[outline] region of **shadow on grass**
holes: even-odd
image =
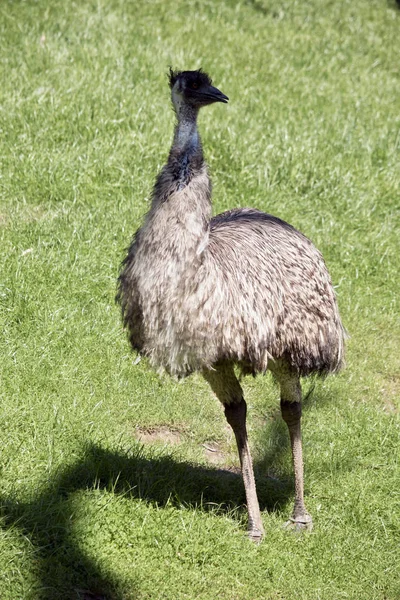
[[[262,485],[265,480],[266,474],[269,474],[269,480],[274,479],[278,485],[284,486],[287,492],[285,499],[286,500],[294,494],[294,476],[291,468],[286,477],[279,476],[279,480],[271,476],[271,471],[274,472],[275,468],[279,468],[282,457],[290,455],[290,440],[287,426],[281,417],[281,412],[278,405],[272,417],[272,424],[262,432],[261,440],[259,443],[262,449],[258,456],[255,457],[254,468],[257,481],[257,492],[260,497],[260,484]],[[314,393],[316,384],[316,378],[309,377],[306,385],[302,384],[302,411],[305,416],[308,408],[312,403],[316,403],[321,409],[324,404],[329,403],[333,399],[326,395],[316,398]],[[276,394],[279,398],[279,388],[276,384]],[[304,425],[304,418],[302,421],[302,428]],[[270,509],[266,504],[265,508]]]
[[[226,511],[235,509],[239,519],[246,512],[244,488],[241,476],[230,471],[199,466],[177,461],[170,457],[146,457],[143,448],[137,446],[129,453],[108,450],[95,445],[87,446],[80,461],[66,468],[49,483],[48,487],[31,502],[25,504],[5,498],[1,503],[1,513],[6,528],[19,529],[34,545],[39,570],[40,584],[40,599],[122,600],[126,597],[118,581],[112,581],[101,573],[100,568],[77,548],[71,536],[71,508],[70,499],[76,491],[90,489],[102,489],[133,498],[138,498],[162,506],[169,505],[198,507],[202,510],[213,510]],[[287,452],[288,436],[285,429],[277,428],[272,431],[278,436],[271,447],[275,456],[269,451],[255,466],[260,509],[272,511],[279,509],[293,494],[293,479],[279,480],[265,476],[265,463],[276,460],[278,453]],[[135,591],[130,589],[129,595],[136,598]]]
[[[41,581],[39,598],[47,599],[122,600],[126,595],[119,589],[118,582],[103,577],[99,568],[76,547],[71,539],[71,506],[69,500],[76,491],[88,489],[104,489],[133,498],[139,498],[161,506],[168,504],[196,506],[204,510],[215,510],[215,504],[220,505],[219,510],[224,511],[239,507],[239,514],[244,508],[245,497],[241,476],[235,473],[178,462],[169,457],[145,458],[140,448],[137,455],[109,451],[97,446],[86,447],[83,460],[64,471],[50,483],[47,489],[30,503],[22,503],[6,499],[0,501],[3,520],[6,528],[19,529],[33,544]],[[291,494],[291,490],[278,485],[273,481],[260,486],[260,498],[263,508],[272,508]],[[136,596],[131,589],[129,595]]]

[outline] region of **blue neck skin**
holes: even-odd
[[[175,131],[173,144],[171,150],[170,156],[175,164],[176,171],[175,172],[179,183],[178,189],[185,187],[189,181],[194,168],[202,163],[203,157],[200,138],[197,127],[197,120],[198,110],[181,102],[177,99],[174,103],[178,121]]]

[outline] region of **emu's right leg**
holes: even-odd
[[[258,542],[260,541],[264,533],[256,491],[252,461],[248,442],[246,426],[246,415],[247,409],[240,384],[234,372],[233,364],[217,364],[213,370],[206,370],[202,372],[204,376],[217,396],[224,406],[225,411],[225,415],[234,432],[237,444],[239,455],[246,496],[248,513],[248,533],[251,540]]]

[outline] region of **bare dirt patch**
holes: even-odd
[[[149,444],[160,443],[172,445],[176,445],[182,442],[182,433],[175,429],[170,428],[166,426],[158,426],[154,427],[145,428],[137,427],[134,434],[137,440],[144,444]]]
[[[202,445],[206,459],[211,464],[221,466],[226,462],[226,455],[222,450],[220,445],[216,442],[212,441],[205,441]]]
[[[216,466],[221,470],[228,471],[232,473],[241,473],[240,467],[233,465],[230,454],[226,451],[225,451],[220,443],[213,441],[205,441],[202,445],[204,452],[205,457],[208,463],[212,465]]]

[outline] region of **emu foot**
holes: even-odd
[[[260,531],[259,529],[251,529],[253,530],[248,530],[248,538],[253,542],[257,544],[259,544],[261,541],[264,535],[264,531]]]
[[[291,517],[284,525],[284,528],[296,532],[311,531],[313,527],[312,517],[307,513]]]
[[[261,523],[259,526],[251,525],[249,523],[248,532],[248,538],[253,542],[257,544],[259,544],[264,536],[264,529]]]

